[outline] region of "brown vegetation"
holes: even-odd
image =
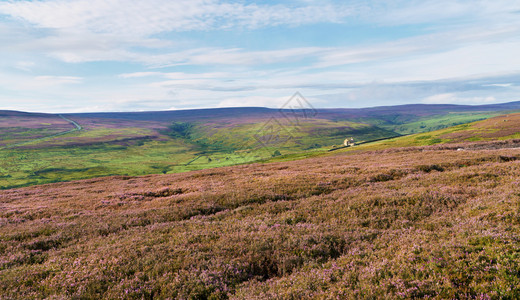
[[[520,294],[520,149],[452,151],[435,146],[402,150],[337,155],[291,162],[247,165],[170,175],[134,177],[112,177],[0,191],[0,295],[4,298],[120,298],[239,299],[360,298],[517,298]]]

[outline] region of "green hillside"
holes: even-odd
[[[480,121],[429,132],[376,141],[371,140],[394,136],[393,132],[371,125],[348,121],[313,118],[302,120],[259,118],[225,122],[221,120],[156,122],[152,121],[76,118],[82,129],[1,149],[0,181],[6,188],[28,185],[32,186],[0,191],[0,294],[6,298],[107,299],[272,299],[516,299],[520,293],[520,208],[518,192],[520,149],[520,114],[508,114]],[[361,144],[330,152],[332,144],[339,144],[345,136],[354,138]],[[104,176],[111,174],[147,176],[114,176],[43,185],[36,184]],[[219,166],[223,168],[178,173]]]
[[[379,149],[400,147],[421,146],[440,144],[452,144],[470,142],[484,142],[489,141],[515,139],[520,138],[520,113],[513,113],[499,116],[480,121],[455,126],[430,132],[417,134],[381,141],[359,146],[358,150],[363,149]]]
[[[83,126],[82,130],[51,137],[46,139],[39,137],[31,142],[26,140],[22,143],[0,149],[0,188],[7,188],[112,175],[139,175],[172,173],[233,165],[268,159],[277,156],[302,152],[312,153],[326,150],[335,145],[341,144],[346,137],[354,137],[358,140],[368,140],[396,136],[393,132],[370,125],[344,121],[335,122],[322,119],[308,119],[295,123],[285,119],[262,118],[241,122],[171,122],[125,121],[109,119],[99,119],[77,118],[76,121]],[[32,128],[27,131],[37,130]]]
[[[112,175],[140,175],[173,173],[262,161],[290,160],[325,154],[331,149],[343,144],[344,139],[353,137],[357,144],[377,140],[381,141],[358,146],[346,151],[395,147],[417,146],[515,137],[517,117],[510,117],[507,122],[495,118],[485,121],[387,140],[405,133],[425,131],[495,115],[508,106],[491,107],[429,106],[418,106],[390,107],[355,110],[316,110],[312,114],[308,111],[281,111],[256,108],[135,113],[81,114],[62,117],[55,115],[6,112],[0,114],[0,131],[3,135],[0,141],[0,189]],[[75,121],[82,127],[79,131],[70,121]],[[495,129],[499,121],[501,130]]]

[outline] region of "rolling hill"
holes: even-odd
[[[0,144],[0,149],[7,146],[15,146],[28,141],[31,141],[69,131],[75,128],[68,121],[57,115],[18,112],[10,111],[0,111],[0,130],[1,135]]]
[[[484,120],[455,126],[430,132],[400,137],[372,143],[366,145],[362,145],[356,150],[380,149],[416,146],[437,145],[441,145],[452,148],[464,148],[458,145],[464,143],[465,147],[472,144],[471,148],[481,144],[483,148],[489,142],[490,145],[503,144],[513,146],[520,137],[520,113],[513,113],[490,118]],[[503,143],[496,143],[496,141],[503,141]]]
[[[301,115],[302,111],[317,118],[335,121],[347,121],[358,122],[383,127],[390,130],[405,134],[429,131],[486,118],[513,111],[520,110],[520,101],[499,104],[479,105],[417,104],[353,109],[344,108],[336,109],[318,109],[310,108],[298,110],[282,109],[273,109],[256,107],[185,110],[148,112],[114,113],[90,113],[68,114],[72,117],[78,117],[148,121],[183,122],[219,121],[228,122],[248,122],[259,118],[263,119],[273,117]]]
[[[244,165],[166,175],[120,176],[50,184],[0,191],[0,294],[4,298],[158,299],[212,299],[449,298],[515,299],[520,293],[520,200],[518,194],[520,149],[465,150],[443,149],[435,145],[353,153],[330,153],[326,156],[288,162]]]
[[[325,119],[311,118],[294,123],[290,119],[268,117],[244,118],[240,121],[226,122],[222,120],[207,120],[203,122],[156,121],[140,120],[91,118],[66,115],[66,117],[82,125],[82,130],[52,136],[46,139],[36,136],[32,139],[11,140],[0,152],[0,188],[4,188],[111,175],[137,175],[178,172],[239,164],[270,158],[277,155],[305,152],[313,153],[343,142],[347,135],[367,139],[397,136],[399,134],[371,125],[345,121],[333,122]],[[56,128],[56,132],[75,129],[69,123],[67,128]],[[39,129],[27,128],[28,133]],[[1,128],[7,132],[12,128]]]
[[[447,105],[411,105],[357,109],[312,109],[278,110],[263,108],[230,108],[153,112],[66,114],[62,115],[38,114],[5,111],[0,114],[0,162],[0,189],[110,175],[138,175],[180,172],[274,159],[281,156],[287,159],[312,156],[325,152],[332,147],[342,144],[345,138],[354,137],[357,142],[369,141],[394,137],[415,132],[422,132],[487,118],[516,110],[520,107],[519,101],[497,105],[471,106]],[[71,121],[77,122],[82,128],[78,130]],[[424,138],[422,145],[433,140]]]
[[[514,111],[516,105],[463,109],[458,106],[421,106],[413,113],[409,107],[379,108],[356,111],[357,120],[345,110],[320,110],[314,115],[300,111],[275,112],[265,109],[199,111],[179,117],[178,112],[146,113],[124,113],[65,116],[3,112],[3,131],[9,133],[9,143],[1,151],[0,181],[6,190],[0,191],[0,294],[1,298],[154,299],[288,299],[421,298],[514,299],[520,295],[520,200],[518,190],[520,179],[520,114],[512,113],[429,132],[400,136],[391,126],[400,126],[408,131],[432,128],[439,119],[445,125],[502,113]],[[390,138],[329,152],[331,146],[353,134],[357,141]],[[81,123],[81,130],[60,134],[76,128],[67,119]],[[41,128],[53,127],[47,140]],[[262,163],[244,164],[258,160]]]

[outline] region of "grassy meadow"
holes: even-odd
[[[470,142],[484,142],[502,140],[511,140],[520,138],[520,112],[498,116],[483,120],[470,123],[462,124],[447,128],[428,132],[399,137],[391,139],[365,144],[352,149],[346,149],[347,151],[374,150],[400,147],[423,146],[441,144],[452,144]]]
[[[235,122],[212,121],[202,122],[162,122],[83,118],[74,119],[83,127],[81,130],[47,138],[36,134],[48,126],[34,121],[34,128],[26,128],[26,135],[33,138],[28,140],[20,137],[14,142],[9,134],[5,142],[6,148],[0,148],[0,189],[4,189],[39,184],[114,175],[134,176],[138,175],[174,173],[239,164],[268,159],[278,156],[306,152],[308,155],[328,150],[331,146],[341,144],[347,136],[354,136],[358,139],[368,140],[376,138],[396,136],[393,132],[370,125],[343,121],[332,121],[324,119],[307,119],[295,124],[284,118],[264,118]],[[64,127],[58,126],[48,133],[53,135],[75,127],[58,117]],[[9,132],[10,127],[4,127],[0,129]]]
[[[417,133],[428,132],[473,122],[486,119],[504,114],[502,113],[447,113],[449,114],[431,117],[431,116],[420,118],[417,120],[396,125],[392,124],[382,124],[380,127],[393,131],[403,135],[415,134]]]
[[[205,110],[139,113],[78,114],[66,115],[69,120],[77,121],[82,128],[74,131],[74,125],[57,115],[10,112],[0,112],[0,189],[113,175],[136,176],[140,175],[174,173],[262,161],[290,160],[326,154],[328,150],[340,146],[346,137],[354,137],[357,143],[394,137],[415,132],[421,132],[489,117],[500,113],[486,109],[465,108],[469,111],[451,111],[453,107],[423,107],[413,114],[407,106],[373,112],[361,110],[326,110],[316,111],[312,114],[299,111],[281,111],[251,108],[223,110]],[[398,138],[388,142],[380,142],[368,147],[369,149],[434,144],[450,140],[434,133],[410,137]],[[465,129],[464,125],[449,130]]]
[[[364,116],[357,122],[349,121],[348,114],[327,110],[311,116],[294,113],[266,113],[264,109],[247,116],[242,110],[238,110],[233,117],[222,113],[217,115],[212,111],[199,110],[184,115],[175,112],[153,113],[144,116],[119,114],[99,115],[66,115],[70,119],[78,122],[83,129],[69,133],[75,127],[61,117],[54,115],[7,112],[0,114],[0,131],[2,135],[0,142],[0,189],[113,175],[135,176],[139,175],[173,173],[247,163],[256,161],[287,160],[319,155],[342,144],[345,138],[354,136],[356,143],[398,136],[404,133],[431,130],[434,123],[441,127],[482,118],[494,114],[481,112],[451,113],[443,111],[433,115],[422,112],[415,115],[397,110],[390,110],[387,115],[376,119]],[[404,139],[391,147],[440,143],[442,139],[419,136],[417,142]]]

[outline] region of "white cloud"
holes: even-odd
[[[37,28],[49,29],[40,38],[20,40],[3,44],[10,49],[25,51],[40,51],[65,62],[72,63],[103,61],[137,62],[153,67],[161,67],[187,65],[219,65],[254,66],[279,63],[300,62],[305,59],[318,60],[314,67],[321,68],[375,61],[457,47],[472,41],[496,39],[504,35],[517,37],[520,33],[520,23],[512,12],[520,6],[503,0],[490,1],[482,0],[474,2],[441,0],[416,2],[398,1],[340,2],[301,1],[297,4],[258,5],[214,0],[178,0],[174,1],[160,0],[141,1],[133,0],[48,0],[44,1],[12,1],[0,3],[0,12],[31,24]],[[269,51],[248,51],[238,48],[193,48],[186,50],[179,50],[173,41],[153,37],[159,33],[176,31],[209,30],[228,28],[251,28],[268,26],[312,24],[319,22],[347,22],[359,19],[369,23],[411,24],[442,20],[467,20],[463,17],[480,20],[480,28],[474,26],[477,22],[443,33],[417,37],[384,44],[372,44],[364,47],[342,48],[305,47],[278,49]],[[135,50],[136,47],[162,49],[159,54]],[[487,22],[491,17],[494,22]]]
[[[43,85],[55,85],[72,84],[76,84],[81,83],[82,79],[81,77],[65,76],[38,76],[34,78],[34,81]]]
[[[520,10],[520,2],[501,0],[371,1],[295,0],[269,4],[254,4],[250,1],[196,0],[49,0],[31,1],[0,1],[0,54],[4,58],[0,64],[0,87],[20,99],[42,99],[41,106],[67,110],[127,110],[225,106],[263,106],[278,107],[286,97],[299,90],[307,96],[328,94],[319,99],[334,99],[335,106],[357,103],[364,105],[419,101],[442,102],[456,101],[470,103],[501,101],[515,96],[516,81],[488,81],[472,87],[472,78],[520,72],[520,61],[516,58],[520,52],[520,17],[512,12]],[[349,43],[350,32],[323,32],[323,40],[332,40],[337,46],[324,46],[318,37],[309,35],[309,43],[303,42],[307,37],[306,27],[295,37],[289,37],[279,45],[272,43],[261,48],[249,47],[248,42],[232,40],[209,43],[203,39],[190,40],[191,35],[184,32],[196,31],[205,36],[218,38],[222,32],[239,32],[241,37],[260,28],[291,27],[320,23],[341,23],[352,30],[365,26],[393,33],[391,26],[412,24],[416,33],[399,35],[405,38],[376,37],[361,44]],[[86,64],[77,67],[68,63],[100,62],[119,62],[104,69]],[[488,87],[478,91],[483,95],[462,94],[461,90],[470,90]],[[11,103],[7,95],[3,95],[0,102]],[[440,84],[438,80],[447,80],[447,85]],[[156,68],[164,68],[165,72],[158,72]]]
[[[381,77],[388,78],[395,82],[401,81],[422,80],[434,80],[475,76],[475,75],[484,76],[507,73],[513,71],[520,71],[520,62],[517,58],[520,51],[520,39],[519,41],[492,43],[483,43],[466,46],[436,53],[422,54],[404,58],[396,61],[385,62],[378,66],[372,68],[367,71],[373,71],[376,67]]]
[[[64,30],[85,31],[96,33],[108,33],[129,36],[147,36],[161,32],[178,31],[203,30],[238,26],[254,28],[266,26],[274,26],[282,24],[290,24],[295,25],[320,22],[340,22],[346,17],[354,14],[355,7],[345,5],[321,4],[310,4],[297,7],[292,7],[280,4],[272,5],[242,4],[238,2],[228,2],[213,0],[178,0],[174,1],[160,0],[139,1],[135,0],[78,0],[74,1],[64,0],[48,0],[46,1],[8,1],[0,4],[0,13],[7,14],[24,20],[39,27]]]
[[[216,65],[251,66],[266,65],[270,64],[298,62],[306,58],[312,57],[324,52],[328,49],[317,47],[303,47],[301,48],[293,48],[264,51],[248,51],[243,49],[233,48],[198,48],[182,51],[156,55],[138,55],[134,59],[152,67],[165,67],[170,66],[193,65],[201,66]]]
[[[34,62],[30,61],[20,61],[15,64],[15,68],[24,71],[31,71],[34,66],[36,65]]]
[[[217,107],[264,107],[279,108],[287,101],[287,97],[276,97],[254,96],[247,97],[240,97],[230,98],[223,100],[218,103]]]
[[[33,76],[25,74],[15,74],[5,75],[0,72],[0,88],[4,90],[4,94],[13,93],[26,94],[34,92],[38,92],[42,93],[52,91],[55,89],[65,88],[71,85],[78,86],[85,80],[81,77],[71,76],[57,76],[49,75]]]
[[[120,74],[119,77],[122,78],[140,78],[147,77],[160,76],[164,74],[160,72],[133,72],[135,73],[130,73]]]
[[[446,26],[453,26],[459,24],[467,24],[474,20],[488,20],[492,19],[495,21],[499,18],[506,22],[517,18],[514,13],[520,9],[520,3],[508,0],[477,0],[473,1],[459,0],[425,0],[419,1],[397,0],[392,1],[382,0],[370,1],[371,10],[364,11],[362,17],[373,23],[394,25],[435,23],[438,25],[440,21]]]
[[[496,83],[492,84],[486,84],[482,86],[498,87],[503,87],[505,88],[510,87],[514,84],[510,83]]]
[[[377,0],[369,1],[304,1],[273,5],[213,0],[150,0],[146,1],[132,0],[56,0],[26,1],[7,1],[0,4],[0,13],[24,20],[41,28],[45,28],[69,31],[114,34],[124,36],[148,36],[163,32],[217,29],[235,27],[257,28],[266,26],[311,24],[321,22],[345,22],[350,18],[361,19],[371,23],[406,24],[424,23],[449,19],[460,19],[462,23],[468,19],[502,17],[520,9],[520,4],[506,0],[455,1],[451,0],[402,1],[404,0],[390,1]],[[510,15],[511,20],[516,16]]]
[[[126,73],[118,75],[121,78],[132,78],[155,77],[160,77],[170,79],[184,79],[205,78],[218,78],[231,77],[232,74],[227,73],[223,72],[218,72],[196,73],[174,72],[136,72],[132,73]]]
[[[496,103],[497,99],[493,96],[481,97],[460,97],[455,94],[451,93],[447,93],[443,94],[439,94],[427,97],[420,102],[427,104],[485,104]]]

